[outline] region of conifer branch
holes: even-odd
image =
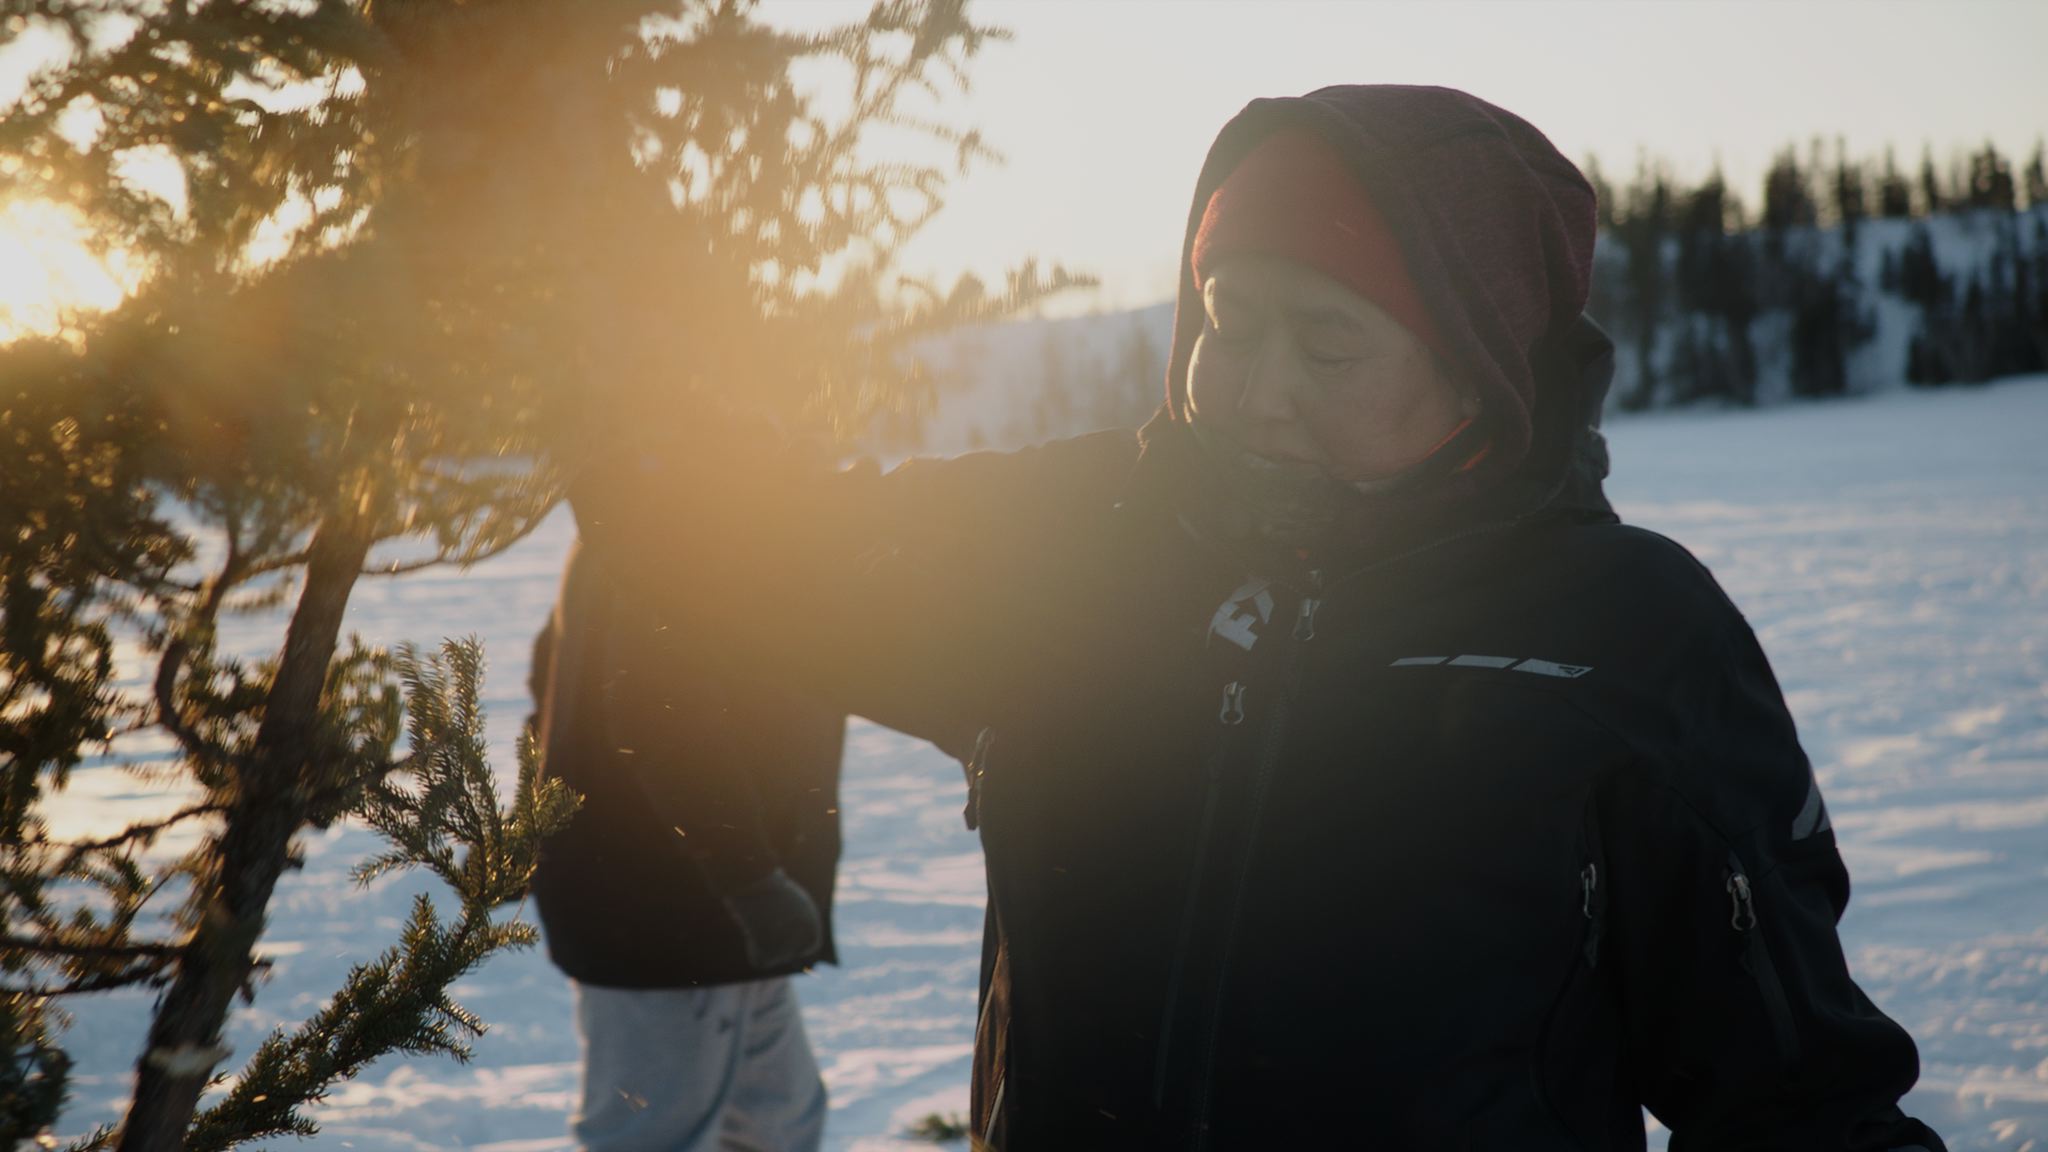
[[[277,1135],[312,1135],[318,1127],[302,1110],[323,1098],[330,1085],[389,1053],[438,1054],[467,1059],[467,1040],[484,1033],[483,1022],[448,996],[447,988],[498,950],[529,947],[537,937],[530,924],[495,921],[493,911],[523,895],[543,839],[565,826],[578,801],[559,780],[542,778],[539,757],[530,740],[522,744],[517,790],[510,806],[500,804],[483,745],[482,646],[473,639],[446,642],[431,658],[403,649],[395,662],[407,690],[408,731],[413,745],[399,773],[411,783],[379,782],[366,794],[360,815],[391,842],[392,849],[357,868],[355,878],[365,885],[389,871],[425,866],[446,882],[459,898],[460,913],[452,926],[442,920],[429,897],[417,896],[400,942],[375,961],[355,968],[329,1005],[295,1030],[273,1034],[244,1067],[226,1097],[199,1116],[185,1147],[206,1152]]]

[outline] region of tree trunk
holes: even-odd
[[[291,838],[305,821],[304,763],[348,599],[373,541],[371,522],[354,507],[348,513],[331,516],[317,529],[310,548],[305,587],[288,628],[281,659],[251,753],[238,772],[238,788],[215,849],[206,889],[194,893],[195,927],[152,1024],[148,1043],[138,1063],[135,1094],[119,1138],[121,1152],[173,1152],[181,1148],[201,1093],[227,1053],[220,1034],[233,999],[252,971],[254,949],[263,929],[268,901],[287,862]]]

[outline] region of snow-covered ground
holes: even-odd
[[[1752,619],[1775,663],[1821,777],[1857,889],[1842,935],[1863,986],[1921,1041],[1925,1075],[1908,1106],[1943,1131],[1956,1151],[2048,1149],[2048,448],[2048,377],[1988,386],[1743,412],[1664,413],[1615,421],[1613,493],[1627,518],[1671,534],[1702,555]],[[977,843],[961,826],[958,768],[929,748],[864,723],[854,729],[845,770],[846,853],[839,888],[842,966],[801,981],[807,1023],[834,1099],[827,1147],[845,1152],[919,1147],[897,1135],[921,1114],[965,1109],[982,894]],[[387,1061],[339,1090],[321,1112],[320,1148],[380,1152],[476,1147],[528,1152],[558,1148],[578,1079],[568,991],[538,953],[496,959],[458,991],[492,1026],[467,1068],[444,1060]],[[515,551],[468,573],[436,573],[361,587],[350,622],[372,639],[427,641],[470,631],[482,635],[495,662],[488,689],[499,762],[521,717],[528,640],[547,610],[568,527],[560,517]],[[268,1028],[303,1017],[357,963],[391,939],[418,880],[400,878],[357,891],[346,866],[372,846],[369,833],[338,828],[309,843],[307,867],[281,885],[267,942],[275,975],[234,1023],[229,1040],[245,1054]],[[67,1131],[113,1117],[141,1036],[145,998],[129,995],[79,1004],[68,1044],[80,1063]],[[121,772],[82,771],[67,809],[102,819],[163,801]]]

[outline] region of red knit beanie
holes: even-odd
[[[1429,314],[1387,222],[1335,150],[1311,129],[1280,130],[1255,146],[1209,197],[1192,249],[1193,272],[1198,289],[1221,262],[1234,254],[1288,258],[1321,272],[1380,307],[1439,355],[1447,355],[1447,343]]]

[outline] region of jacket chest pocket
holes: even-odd
[[[1575,835],[1592,780],[1616,756],[1607,735],[1554,693],[1528,690],[1509,681],[1454,669],[1376,671],[1360,687],[1337,691],[1311,687],[1299,714],[1294,760],[1311,763],[1323,779],[1306,781],[1330,818],[1389,825],[1392,835],[1414,834],[1484,851],[1490,837],[1513,843],[1538,825],[1557,851],[1557,837]]]

